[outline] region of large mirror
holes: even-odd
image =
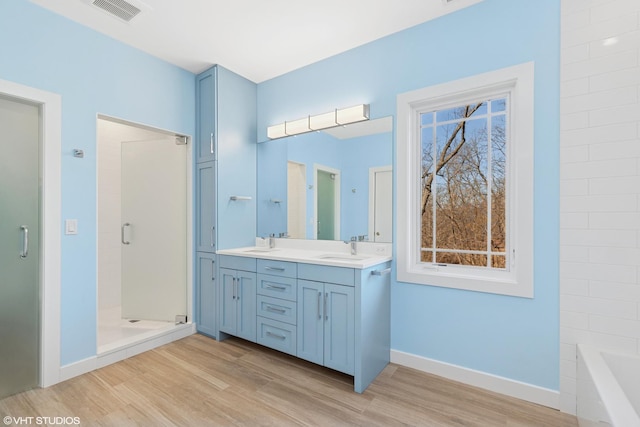
[[[347,240],[354,238],[378,242],[392,242],[392,116],[270,141],[258,144],[257,199],[258,236],[281,235],[302,239]]]

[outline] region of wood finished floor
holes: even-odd
[[[465,385],[394,364],[389,365],[362,395],[353,392],[353,378],[235,338],[220,343],[198,334],[44,389],[36,389],[0,400],[0,417],[79,417],[82,426],[329,426],[549,426],[577,426],[576,418],[551,409]]]

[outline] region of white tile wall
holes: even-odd
[[[582,342],[621,351],[640,353],[640,0],[561,0],[562,10],[561,49],[561,72],[560,229],[560,327],[560,372],[561,411],[576,414],[576,343]]]

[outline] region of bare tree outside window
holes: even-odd
[[[421,262],[475,266],[503,269],[507,267],[506,167],[507,145],[507,97],[421,114],[421,167]]]

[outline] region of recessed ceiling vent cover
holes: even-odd
[[[91,3],[95,6],[127,22],[131,21],[135,17],[141,12],[141,9],[126,1],[122,0],[93,0]]]

